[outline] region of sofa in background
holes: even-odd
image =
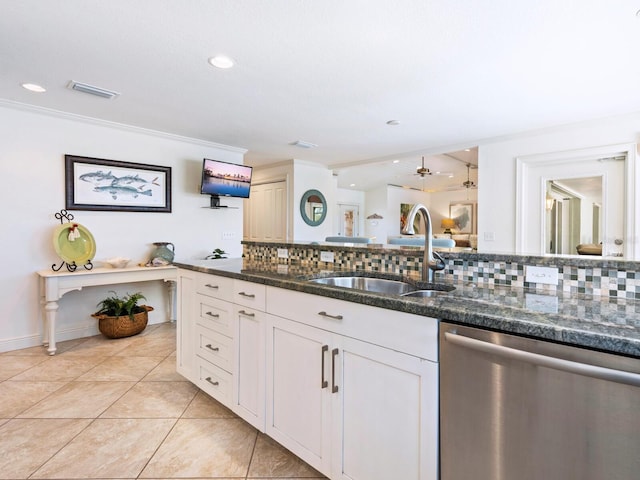
[[[388,244],[393,245],[420,246],[424,246],[425,239],[423,235],[416,236],[405,236],[389,237],[387,241]],[[437,238],[434,236],[432,243],[433,247],[440,248],[451,248],[456,246],[456,242],[449,238]]]

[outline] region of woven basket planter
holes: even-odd
[[[139,307],[144,309],[144,311],[134,314],[133,319],[128,315],[114,317],[101,314],[92,314],[99,322],[98,326],[101,333],[108,338],[122,338],[132,336],[140,333],[146,328],[148,321],[148,312],[155,310],[150,306],[143,305]]]

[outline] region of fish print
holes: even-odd
[[[118,195],[125,196],[129,195],[137,198],[139,195],[152,196],[152,192],[150,189],[143,191],[135,187],[127,186],[108,185],[106,186],[96,186],[94,189],[95,192],[104,193],[109,193],[115,201],[118,197]]]
[[[149,181],[143,178],[137,174],[134,176],[128,175],[123,177],[115,178],[112,183],[112,185],[117,186],[125,186],[135,184],[141,189],[145,184],[151,184],[155,185],[160,186],[158,182],[157,184],[158,177],[155,177],[153,180]]]
[[[118,178],[113,175],[111,171],[107,173],[101,171],[97,171],[80,175],[79,178],[82,181],[88,182],[97,185],[109,185],[113,183]]]

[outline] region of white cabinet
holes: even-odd
[[[331,479],[373,480],[395,478],[400,479],[437,480],[438,450],[438,367],[436,363],[345,337],[341,337],[339,342],[332,345],[332,353],[337,347],[336,365],[337,391],[334,395],[332,413],[332,454],[333,461]]]
[[[328,349],[332,334],[323,330],[274,316],[267,315],[267,418],[266,433],[318,470],[328,475],[330,468],[330,432],[331,426],[330,405],[331,399],[329,390]]]
[[[184,269],[178,269],[176,304],[178,316],[176,326],[176,339],[177,343],[176,354],[176,371],[188,379],[194,382],[195,372],[193,341],[194,334],[193,331],[195,324],[194,299],[196,288],[196,272]]]
[[[177,371],[214,398],[231,409],[239,416],[260,430],[264,432],[265,406],[264,390],[265,346],[264,324],[265,292],[264,285],[181,269],[179,275],[179,315],[177,342]]]
[[[438,320],[225,277],[181,270],[179,276],[178,371],[255,427],[263,431],[328,477],[343,480],[436,480],[438,473],[438,379]]]
[[[278,289],[267,288],[268,311],[277,310],[298,313],[298,318],[289,319],[273,315],[267,315],[267,433],[311,465],[332,479],[371,480],[398,478],[405,480],[437,480],[438,399],[437,320],[390,311],[395,318],[390,328],[403,331],[410,323],[415,329],[414,336],[405,338],[407,350],[418,348],[413,341],[415,337],[430,338],[431,345],[419,346],[429,359],[395,351],[403,347],[397,337],[376,326],[388,315],[384,310]],[[356,323],[366,335],[378,344],[358,340],[347,335]],[[281,295],[289,296],[289,303],[283,304]]]
[[[232,409],[236,414],[261,431],[265,430],[265,291],[265,286],[235,279],[234,288],[234,383]]]
[[[233,305],[231,301],[233,293],[233,279],[200,273],[196,273],[195,280],[195,291],[192,297],[193,306],[191,319],[194,325],[191,329],[194,371],[190,380],[207,393],[224,405],[230,407],[232,400],[233,376],[232,368],[233,360]]]

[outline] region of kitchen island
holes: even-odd
[[[291,290],[329,297],[391,310],[436,318],[451,322],[598,350],[640,358],[640,302],[632,299],[561,292],[540,292],[536,289],[514,288],[508,286],[450,282],[444,275],[440,281],[456,287],[452,292],[427,298],[410,298],[314,284],[306,280],[338,274],[349,275],[354,271],[327,266],[315,267],[301,265],[246,261],[242,259],[224,259],[220,260],[197,260],[186,263],[176,263],[179,267]],[[358,275],[393,278],[397,275],[358,270]],[[418,275],[403,277],[417,282]]]
[[[466,326],[540,340],[544,343],[578,347],[594,357],[606,352],[634,363],[631,376],[638,377],[637,360],[640,356],[640,318],[635,299],[564,291],[583,274],[573,274],[555,291],[499,284],[504,281],[518,283],[523,267],[507,268],[493,256],[490,274],[480,270],[479,281],[459,281],[467,273],[438,276],[437,284],[450,290],[425,297],[412,297],[318,284],[309,280],[329,277],[360,276],[402,281],[420,290],[431,286],[420,281],[420,273],[408,267],[402,275],[383,270],[374,260],[357,269],[358,258],[345,265],[342,258],[333,262],[290,259],[286,262],[255,258],[189,261],[178,263],[179,310],[177,364],[178,372],[331,479],[374,480],[392,478],[431,480],[442,478],[440,436],[452,415],[442,403],[443,377],[449,377],[451,358],[445,366],[437,336],[445,320],[450,328]],[[454,396],[467,402],[460,409],[493,422],[494,411],[479,411],[472,391]],[[502,363],[475,381],[488,386],[492,378],[503,379]],[[612,269],[603,278],[618,279],[618,272]],[[460,264],[466,260],[453,254],[448,260]],[[475,274],[483,265],[479,263],[468,269]],[[588,391],[580,398],[591,398]]]

